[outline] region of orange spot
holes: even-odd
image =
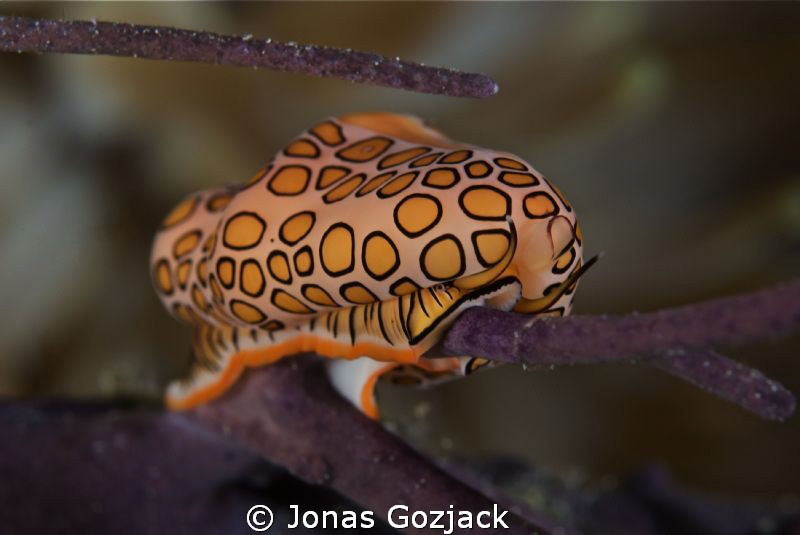
[[[186,287],[189,277],[191,270],[192,263],[191,258],[183,262],[178,266],[177,271],[177,278],[179,286],[183,289]]]
[[[490,230],[474,234],[473,240],[479,260],[483,266],[488,266],[493,265],[499,262],[505,255],[509,247],[509,239],[505,231],[499,230]]]
[[[356,282],[346,286],[341,289],[341,292],[344,298],[352,303],[359,304],[368,304],[377,301],[377,297],[364,286]]]
[[[189,253],[196,248],[199,243],[201,236],[201,232],[198,230],[194,230],[186,233],[175,242],[173,249],[173,253],[176,258],[179,258]]]
[[[206,204],[206,208],[210,211],[215,212],[223,210],[229,204],[233,197],[232,195],[228,194],[217,194],[212,197],[208,200]]]
[[[412,171],[398,176],[382,187],[378,192],[379,197],[384,198],[392,196],[406,189],[417,178],[418,172],[416,171]]]
[[[311,141],[304,139],[300,139],[289,144],[285,149],[285,153],[290,156],[312,158],[319,156],[320,152],[318,147]]]
[[[196,283],[192,288],[191,295],[193,303],[202,311],[206,311],[209,307],[204,295],[200,290]]]
[[[503,172],[500,176],[499,180],[508,185],[514,187],[520,187],[536,185],[539,183],[538,179],[531,174],[527,173],[509,172]]]
[[[376,136],[358,142],[337,152],[337,156],[344,160],[355,162],[364,162],[376,158],[388,149],[394,142],[388,138],[380,136]]]
[[[543,218],[551,216],[557,212],[557,208],[551,197],[545,193],[536,193],[525,196],[523,207],[526,216],[530,218]]]
[[[233,249],[245,249],[253,247],[261,241],[267,224],[262,220],[260,216],[252,212],[240,212],[228,220],[225,226],[223,240],[226,246]]]
[[[216,243],[217,235],[216,231],[210,234],[205,241],[202,248],[203,252],[208,252],[212,251],[215,247]]]
[[[417,168],[426,166],[431,164],[443,153],[435,153],[418,159],[411,163],[411,167]]]
[[[197,277],[202,283],[206,283],[208,275],[207,272],[207,265],[208,261],[207,258],[203,258],[197,265]]]
[[[154,271],[154,279],[159,290],[168,295],[174,291],[172,280],[172,275],[170,270],[168,261],[166,259],[162,259],[157,262]]]
[[[306,167],[295,165],[289,165],[278,170],[269,183],[268,188],[271,192],[277,195],[286,196],[297,195],[306,190],[310,177],[310,170]]]
[[[337,124],[327,121],[317,125],[311,129],[311,133],[328,145],[337,145],[345,141],[341,129]]]
[[[308,249],[298,251],[295,255],[294,258],[295,269],[299,275],[309,275],[313,267],[313,258],[311,254],[309,249]]]
[[[394,212],[396,223],[405,234],[410,237],[416,237],[423,234],[435,226],[441,218],[441,206],[439,201],[435,198],[431,196],[420,194],[412,194],[407,197],[397,205]]]
[[[477,186],[473,186],[462,193],[459,200],[462,207],[468,215],[476,219],[489,220],[503,220],[510,211],[510,199],[505,193],[498,189],[491,187]]]
[[[351,270],[354,263],[353,253],[354,251],[353,232],[350,227],[342,223],[337,223],[329,228],[323,236],[320,248],[320,261],[327,273],[333,276],[338,276]]]
[[[194,196],[180,202],[169,214],[164,221],[162,225],[164,228],[172,226],[186,220],[194,211],[198,203],[198,197]]]
[[[512,159],[506,158],[497,158],[493,161],[498,165],[504,168],[508,169],[524,171],[528,168],[522,163]]]
[[[272,277],[286,284],[290,284],[292,280],[292,277],[288,261],[286,254],[281,251],[273,251],[269,256],[267,262],[267,266]]]
[[[469,159],[472,155],[472,151],[466,150],[459,150],[448,154],[441,158],[440,163],[446,163],[451,164],[460,163],[465,161]]]
[[[324,289],[316,285],[310,284],[303,286],[302,291],[304,297],[313,303],[324,306],[336,307],[338,305]]]
[[[475,178],[481,178],[487,176],[491,173],[491,167],[486,163],[482,161],[478,161],[468,164],[466,167],[467,173],[470,177]]]
[[[427,246],[423,253],[422,264],[426,276],[431,279],[436,280],[448,280],[459,276],[464,271],[463,258],[463,253],[460,245],[455,238],[446,235],[443,237],[433,241]]]
[[[257,261],[253,259],[247,259],[242,264],[240,278],[240,282],[242,291],[252,297],[258,297],[263,292],[265,285],[265,280],[260,267]]]
[[[437,188],[444,189],[451,187],[459,181],[459,177],[456,171],[451,168],[437,168],[427,173],[423,181],[424,185]]]
[[[217,274],[221,283],[228,288],[232,287],[234,282],[234,277],[235,265],[232,259],[228,258],[221,258],[217,264]]]
[[[381,280],[389,276],[398,266],[399,260],[394,244],[390,241],[386,235],[381,232],[375,232],[368,237],[364,243],[362,256],[364,266],[368,273],[377,279]]]
[[[258,308],[248,303],[237,300],[233,300],[230,305],[232,313],[239,319],[249,324],[256,324],[260,323],[266,319],[266,315]]]
[[[396,296],[400,296],[412,293],[420,289],[421,288],[410,280],[404,280],[398,284],[393,285],[391,289],[391,293]]]
[[[315,312],[312,309],[303,303],[298,299],[282,289],[274,289],[272,295],[272,304],[284,311],[299,314],[310,314]]]
[[[294,245],[306,236],[313,226],[315,222],[315,216],[313,212],[305,211],[293,215],[286,220],[280,227],[280,236],[283,241],[290,245]]]
[[[354,176],[327,192],[323,197],[324,201],[328,203],[336,202],[345,198],[350,195],[353,191],[361,185],[365,179],[365,175],[363,173]]]
[[[423,147],[414,148],[408,149],[391,154],[383,159],[381,161],[378,165],[379,170],[399,165],[408,161],[429,151],[430,149]]]
[[[343,178],[350,172],[350,169],[344,167],[334,166],[326,166],[321,170],[318,178],[316,187],[318,190],[326,188]]]

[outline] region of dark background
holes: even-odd
[[[189,333],[165,314],[151,289],[147,264],[151,237],[160,219],[184,193],[249,177],[285,142],[323,117],[361,111],[395,111],[419,115],[458,140],[517,153],[554,180],[578,211],[589,254],[606,253],[579,287],[576,313],[645,311],[764,287],[800,274],[800,7],[795,3],[526,3],[447,3],[48,4],[0,6],[0,13],[158,24],[362,49],[421,62],[486,73],[500,82],[499,95],[483,100],[436,97],[288,74],[227,67],[100,57],[0,55],[0,296],[0,396],[134,397],[159,401],[165,383],[180,375],[186,363]],[[767,422],[645,366],[605,365],[529,373],[510,366],[423,391],[382,386],[381,402],[388,424],[428,451],[474,458],[515,456],[578,481],[604,482],[653,461],[664,462],[683,484],[732,496],[758,496],[797,504],[800,487],[800,418],[781,424]],[[725,351],[759,367],[800,393],[799,338]]]

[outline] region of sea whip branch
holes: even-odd
[[[646,362],[691,382],[768,419],[782,420],[791,415],[795,407],[794,397],[782,386],[757,371],[709,351],[711,346],[730,346],[779,337],[800,329],[800,279],[763,291],[643,314],[584,316],[579,315],[563,318],[538,318],[477,307],[464,311],[442,340],[441,349],[448,354],[481,356],[497,361],[535,365],[554,365],[638,360]]]
[[[283,466],[305,481],[330,487],[383,517],[393,505],[402,504],[413,510],[447,510],[452,503],[459,509],[472,511],[491,510],[494,502],[430,462],[376,422],[369,420],[335,392],[328,382],[321,362],[298,356],[248,373],[222,398],[187,412],[173,415],[211,428],[215,431]],[[504,518],[510,529],[459,531],[464,533],[531,534],[567,534],[566,530],[550,520],[518,508]],[[409,533],[442,533],[432,529],[408,529]]]
[[[354,82],[440,95],[479,98],[494,95],[498,89],[497,83],[486,75],[433,67],[361,51],[313,45],[275,42],[269,39],[254,39],[251,35],[235,36],[166,27],[94,21],[72,21],[15,17],[0,17],[0,51],[15,52],[93,54],[177,61],[188,61],[262,68],[348,80]]]

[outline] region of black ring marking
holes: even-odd
[[[301,286],[301,292],[303,296],[309,301],[314,304],[320,306],[339,306],[329,293],[323,288],[318,285],[314,284],[306,283]],[[333,305],[323,304],[309,297],[307,294],[307,292],[312,289],[318,290],[326,295],[332,304]]]
[[[251,258],[251,259],[244,260],[239,268],[240,290],[245,294],[252,297],[258,297],[262,295],[266,286],[266,280],[262,269],[257,260]],[[255,265],[255,267],[261,275],[261,283],[259,288],[254,294],[245,289],[244,280],[245,266],[250,264]]]
[[[405,283],[410,284],[414,286],[416,290],[420,289],[421,287],[411,279],[407,277],[402,277],[393,283],[390,287],[390,293],[396,297],[400,297],[401,295],[397,293],[397,288],[401,285]]]
[[[312,172],[310,168],[304,165],[293,164],[283,166],[273,174],[267,186],[267,189],[276,196],[295,196],[303,194],[308,187],[311,177]],[[291,193],[284,193],[273,190],[273,184],[275,180],[282,172],[289,168],[300,168],[306,171],[305,183],[300,191]]]
[[[556,201],[548,192],[544,191],[539,191],[530,193],[523,198],[522,202],[523,210],[526,216],[531,219],[542,219],[557,215],[560,209]],[[529,212],[526,201],[529,198],[538,197],[540,196],[547,197],[552,203],[555,210],[552,214],[536,215]]]
[[[464,165],[465,171],[470,178],[483,178],[488,176],[492,173],[493,169],[491,165],[484,160],[477,160]],[[487,169],[486,173],[480,174],[473,174],[469,169],[476,164],[484,164]]]
[[[325,231],[319,243],[319,262],[326,274],[332,277],[338,277],[349,273],[353,271],[355,266],[355,238],[353,228],[346,223],[340,222],[332,225]],[[324,244],[329,233],[340,227],[345,229],[349,233],[351,245],[350,258],[350,264],[345,268],[335,272],[329,270],[324,261],[323,248]]]
[[[333,165],[329,165],[322,168],[319,173],[316,182],[315,189],[319,191],[331,187],[345,179],[350,173],[351,169],[346,167]],[[344,174],[339,178],[329,184],[324,185],[320,184],[325,171],[330,169],[344,171]]]
[[[443,208],[441,202],[435,197],[431,195],[419,193],[415,193],[407,196],[397,203],[393,212],[393,217],[395,225],[404,235],[410,238],[414,238],[422,235],[435,226],[443,218]],[[408,232],[400,223],[398,215],[400,206],[406,201],[412,198],[424,198],[434,201],[437,207],[437,214],[433,222],[417,232]]]
[[[340,286],[339,290],[340,296],[350,303],[357,304],[355,305],[368,304],[366,303],[356,302],[351,300],[346,297],[346,290],[353,288],[359,288],[367,292],[371,296],[373,297],[373,302],[379,301],[378,297],[363,284],[356,281],[352,282],[346,283]]]
[[[289,259],[286,254],[282,251],[278,250],[273,250],[268,256],[266,265],[269,274],[275,279],[286,284],[291,284],[293,279],[290,269]],[[281,278],[274,273],[271,267],[271,259],[278,256],[282,257],[289,271],[288,278]]]
[[[455,168],[449,167],[439,167],[428,171],[423,179],[422,184],[428,187],[439,189],[449,189],[453,187],[460,182],[461,178],[461,174]],[[451,184],[445,186],[433,184],[429,182],[429,177],[433,172],[445,170],[452,172],[455,179]]]
[[[458,164],[466,162],[474,156],[474,152],[472,150],[458,149],[459,150],[452,151],[444,155],[439,159],[438,163],[449,164]],[[465,157],[461,160],[457,162],[445,162],[445,160],[451,155],[460,152],[464,152],[466,153]]]
[[[257,246],[262,240],[267,227],[267,222],[257,213],[249,211],[241,211],[233,215],[226,221],[222,236],[222,240],[225,246],[234,250],[246,250]],[[248,215],[253,217],[261,223],[261,230],[258,238],[254,241],[252,245],[244,246],[233,246],[227,242],[227,234],[229,223],[241,215]],[[217,240],[215,238],[211,253],[213,255]]]
[[[448,233],[440,236],[434,239],[425,245],[419,257],[420,266],[423,273],[429,280],[440,281],[449,281],[460,277],[464,272],[466,268],[466,259],[464,250],[462,245],[455,235]],[[456,244],[459,254],[459,269],[455,275],[444,278],[435,277],[428,272],[425,266],[425,259],[429,250],[438,243],[447,240],[451,240]]]
[[[463,190],[459,196],[458,201],[461,208],[468,217],[478,220],[495,221],[505,221],[507,216],[511,215],[512,208],[510,195],[500,189],[493,186],[485,185],[477,185],[475,186],[471,186]],[[481,189],[489,189],[502,195],[506,202],[506,213],[499,216],[483,216],[475,215],[468,210],[467,209],[464,203],[464,198],[468,192]]]
[[[574,262],[577,256],[574,248],[570,248],[568,252],[570,255],[570,259],[563,269],[559,269],[557,266],[557,259],[561,257],[561,255],[559,255],[553,265],[551,270],[553,274],[562,274],[566,272]],[[562,253],[562,255],[565,254],[567,253]]]
[[[340,144],[346,141],[343,131],[340,125],[333,121],[325,121],[318,124],[313,127],[309,131],[312,135],[318,139],[323,143],[328,146],[335,146]],[[329,125],[334,127],[337,131],[338,137],[342,140],[337,143],[329,143],[319,135],[315,131],[316,128],[325,125]]]
[[[534,175],[530,173],[518,171],[502,171],[498,179],[498,180],[504,184],[510,187],[517,188],[528,188],[539,185],[540,183],[539,179]],[[506,180],[506,175],[525,175],[529,176],[532,180],[532,182],[523,184],[516,184],[510,181]]]
[[[315,159],[320,156],[320,148],[312,141],[306,138],[299,138],[289,143],[282,151],[284,155],[295,158],[304,158]],[[303,142],[304,141],[311,145],[314,149],[315,153],[310,155],[294,154],[290,153],[288,149],[293,145],[297,143]]]
[[[391,147],[394,143],[393,139],[383,136],[374,136],[356,142],[338,151],[336,155],[339,159],[350,162],[361,163],[371,160],[378,157]],[[388,144],[381,150],[366,158],[356,159],[345,157],[343,153],[359,145],[368,143],[377,140],[381,140],[388,141]]]
[[[503,229],[491,229],[487,230],[481,230],[473,232],[471,236],[471,240],[479,262],[483,267],[490,268],[498,263],[490,263],[484,259],[480,252],[477,241],[478,236],[496,234],[502,235],[507,238],[509,245],[511,242],[511,234],[507,231]]]
[[[306,237],[312,230],[316,222],[316,215],[314,211],[304,211],[298,212],[286,218],[286,219],[281,225],[279,229],[279,238],[287,245],[292,246],[296,244]],[[291,241],[287,239],[284,234],[284,228],[287,223],[294,218],[303,214],[307,214],[311,216],[311,223],[305,232],[295,240]]]
[[[296,272],[297,272],[298,276],[307,276],[313,273],[314,269],[314,259],[312,250],[309,245],[305,245],[300,249],[293,255],[293,260]],[[310,260],[310,265],[308,270],[303,271],[299,268],[298,261],[298,257],[304,253],[308,253]]]
[[[387,182],[383,184],[377,192],[377,196],[382,199],[388,198],[396,195],[400,193],[412,185],[419,175],[419,171],[412,171],[403,173],[393,178]],[[383,193],[383,190],[401,178],[405,177],[410,174],[413,175],[406,185],[399,190],[395,191],[391,193]]]
[[[227,256],[222,256],[217,260],[216,265],[216,272],[218,281],[225,289],[230,289],[234,286],[236,278],[236,264],[235,260],[231,257]],[[220,275],[220,265],[224,262],[232,264],[232,271],[231,280],[230,284],[226,284],[222,279]]]
[[[395,244],[386,234],[381,231],[373,231],[364,239],[362,247],[362,263],[366,272],[375,279],[379,281],[383,281],[394,273],[400,267],[400,259],[399,252]],[[371,271],[366,256],[367,244],[371,238],[375,237],[379,236],[385,239],[385,241],[389,243],[394,253],[395,262],[383,275],[379,275]]]

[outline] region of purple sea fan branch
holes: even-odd
[[[297,356],[245,374],[234,387],[219,399],[188,411],[173,414],[171,418],[199,424],[281,465],[306,482],[330,487],[384,518],[392,505],[403,504],[411,510],[448,510],[450,505],[457,504],[457,509],[475,512],[492,508],[493,502],[478,491],[463,483],[429,461],[376,422],[366,418],[335,392],[328,381],[321,362],[302,356]],[[504,519],[510,529],[487,530],[477,529],[459,531],[465,533],[494,533],[506,535],[568,535],[568,531],[553,521],[533,514],[520,515],[510,512]],[[424,534],[438,532],[433,529],[415,529],[410,526],[406,532]]]
[[[480,356],[497,361],[535,365],[550,365],[640,360],[650,363],[770,419],[785,419],[795,410],[794,397],[780,385],[758,372],[708,351],[708,347],[738,345],[785,335],[800,328],[800,279],[763,291],[643,314],[583,316],[579,315],[563,318],[538,318],[479,307],[468,309],[459,317],[442,341],[441,348],[447,354]]]
[[[647,361],[652,365],[667,372],[770,420],[785,420],[795,411],[795,397],[782,385],[767,377],[761,372],[712,351],[697,349],[673,349],[665,352],[663,357]]]
[[[0,50],[8,52],[66,53],[107,55],[175,61],[192,61],[248,67],[255,67],[343,79],[354,82],[440,95],[479,98],[493,95],[498,91],[497,83],[486,75],[428,66],[360,51],[314,45],[274,42],[269,39],[253,39],[251,35],[235,36],[167,27],[93,21],[73,21],[16,17],[0,17]]]

